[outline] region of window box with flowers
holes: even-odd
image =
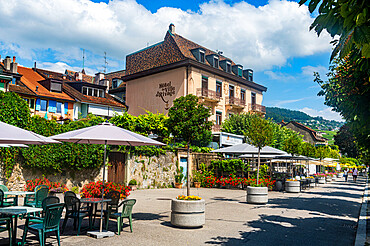
[[[193,228],[202,227],[205,223],[205,200],[197,196],[179,196],[171,201],[171,224],[177,227],[184,228]]]

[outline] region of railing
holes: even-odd
[[[208,88],[198,88],[197,91],[197,96],[200,97],[204,97],[202,98],[207,99],[213,101],[220,101],[220,93],[216,93],[215,91],[207,89]]]
[[[242,100],[238,98],[232,97],[226,97],[226,105],[230,105],[242,107],[245,107],[245,100]]]
[[[212,132],[220,132],[221,130],[221,125],[216,125],[216,124],[212,126]]]
[[[257,112],[266,113],[266,107],[262,105],[256,104],[250,104],[249,107],[249,111],[253,111]]]

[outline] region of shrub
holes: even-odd
[[[91,182],[87,184],[84,185],[80,193],[82,198],[97,198],[101,197],[102,183],[102,181],[99,181],[95,182]],[[120,192],[121,196],[121,198],[125,198],[129,196],[130,194],[131,188],[128,186],[111,182],[105,182],[104,187],[105,185],[105,189],[104,193],[106,194],[110,192],[111,191],[116,191]]]
[[[137,185],[137,181],[134,179],[133,179],[129,181],[129,185]]]
[[[28,180],[26,181],[25,190],[26,191],[34,191],[36,186],[41,185],[46,185],[48,186],[50,191],[59,192],[63,192],[68,191],[68,189],[65,184],[58,182],[53,182],[49,180],[44,177],[40,178],[39,178]]]

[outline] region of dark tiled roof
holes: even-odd
[[[94,81],[94,76],[86,75],[83,70],[83,72],[77,72],[69,70],[66,70],[65,74],[66,74],[73,77],[76,80],[77,73],[82,73],[82,81],[88,82],[89,83],[93,83]]]
[[[301,123],[294,121],[290,121],[290,122],[286,124],[286,125],[290,123],[291,123],[297,127],[302,129],[310,133],[310,134],[313,138],[316,141],[323,142],[327,141],[327,139],[318,135],[316,131],[312,129]]]
[[[110,90],[112,87],[112,81],[115,77],[116,78],[122,79],[120,78],[126,75],[126,70],[119,70],[121,71],[117,71],[105,74],[105,79],[108,79],[110,83],[109,84]],[[123,82],[124,84],[126,83],[124,82]]]
[[[118,102],[110,95],[106,93],[105,94],[105,98],[99,97],[95,97],[82,94],[71,86],[65,83],[63,83],[63,90],[68,94],[77,100],[81,102],[97,104],[111,106],[115,107],[126,108],[123,104]]]
[[[23,85],[14,85],[10,84],[9,86],[9,90],[18,94],[34,96],[36,96],[36,94],[31,90],[25,86]]]

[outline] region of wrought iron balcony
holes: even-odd
[[[198,97],[202,97],[204,100],[212,102],[219,102],[220,100],[220,94],[215,92],[215,91],[204,88],[198,88],[197,91],[197,95]]]
[[[226,101],[225,104],[228,105],[235,107],[244,108],[245,106],[245,100],[239,99],[240,98],[230,97],[226,97]]]
[[[256,104],[250,104],[249,107],[249,111],[251,111],[263,113],[265,114],[266,112],[266,107],[262,105]]]

